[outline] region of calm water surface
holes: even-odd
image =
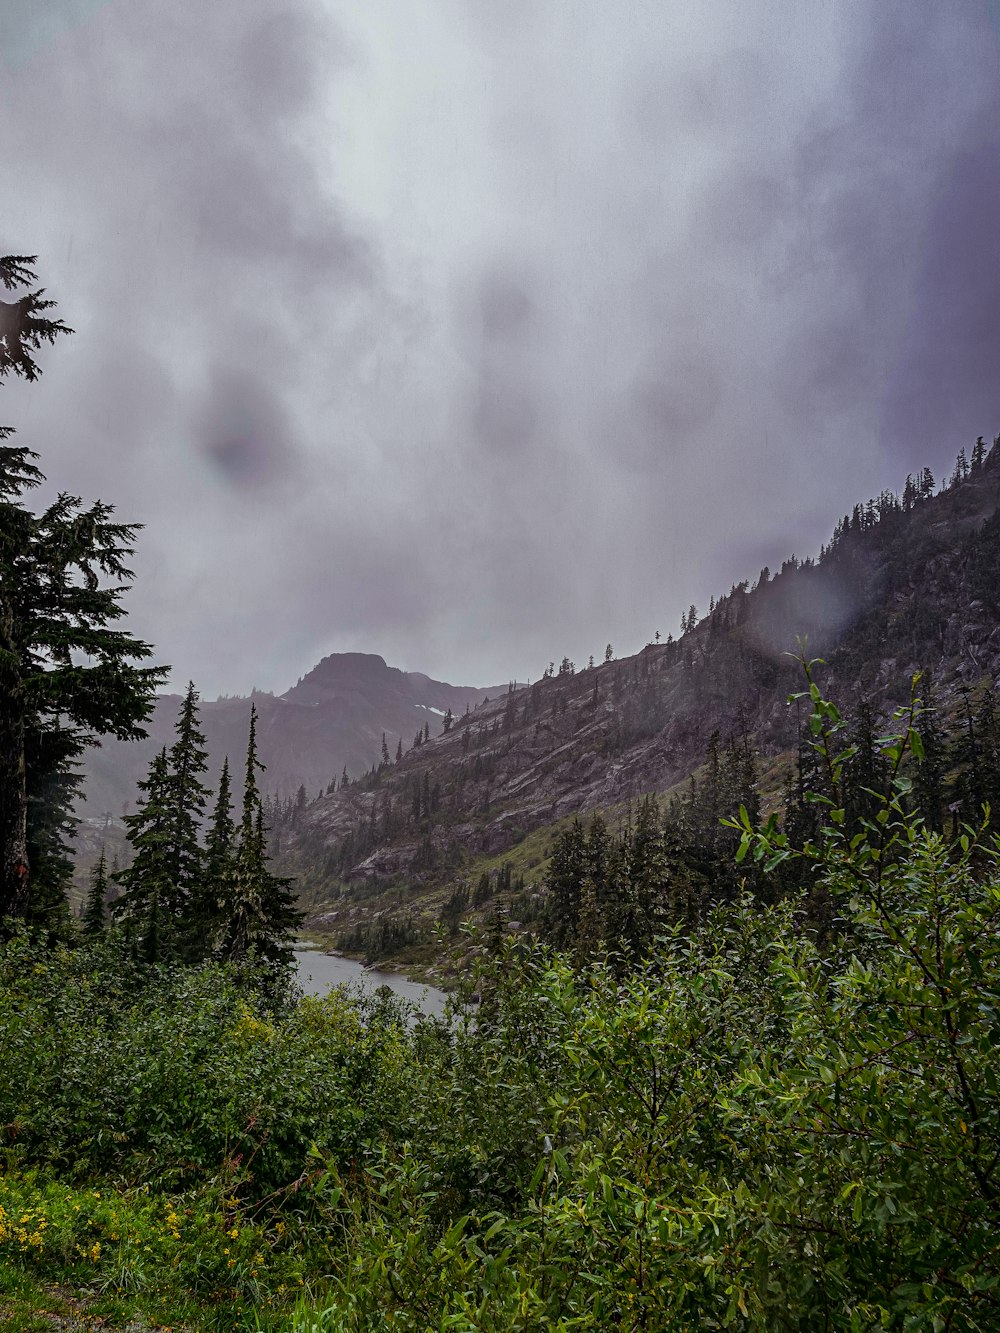
[[[394,994],[418,1007],[424,1014],[443,1015],[446,998],[444,992],[396,973],[367,968],[355,960],[323,952],[303,944],[295,950],[298,983],[307,994],[322,995],[335,987],[344,985],[372,992],[382,985],[387,986]]]

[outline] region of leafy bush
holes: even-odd
[[[741,811],[739,855],[809,887],[766,909],[748,895],[711,913],[697,929],[666,931],[643,963],[625,971],[616,959],[581,970],[558,954],[515,946],[484,964],[478,1013],[412,1023],[385,997],[265,1005],[219,968],[153,972],[147,984],[107,951],[40,953],[15,940],[0,957],[0,1133],[9,1171],[0,1181],[0,1257],[37,1269],[69,1264],[79,1280],[176,1288],[179,1273],[204,1295],[234,1293],[261,1312],[299,1290],[295,1330],[691,1330],[995,1330],[1000,1324],[1000,842],[979,828],[946,842],[910,810],[905,755],[920,744],[916,704],[899,718],[898,734],[878,742],[887,786],[852,825],[837,797],[851,748],[837,750],[842,717],[812,685],[814,748],[827,776],[821,832],[798,847],[772,822],[761,830]],[[112,1209],[130,1219],[128,1253],[111,1248]],[[831,906],[820,936],[806,907],[820,891]]]
[[[506,1056],[495,1077],[501,1092],[537,1074],[538,1100],[525,1096],[522,1118],[537,1123],[536,1168],[519,1198],[441,1217],[442,1178],[433,1151],[385,1150],[360,1190],[337,1187],[350,1256],[323,1311],[299,1316],[298,1329],[689,1329],[993,1329],[1000,1325],[1000,1106],[996,1052],[1000,1031],[1000,844],[968,830],[951,846],[905,809],[904,752],[920,744],[914,707],[881,745],[891,779],[861,831],[847,838],[843,809],[827,798],[827,824],[818,842],[794,849],[773,824],[758,832],[745,820],[742,852],[772,866],[795,860],[819,870],[842,929],[822,948],[806,927],[802,899],[761,911],[748,900],[719,912],[692,938],[668,935],[647,964],[623,979],[602,966],[580,975],[558,958],[541,955],[499,970],[482,1041]],[[843,719],[813,688],[815,743],[837,791],[839,774],[832,741]]]
[[[224,1175],[255,1198],[288,1184],[302,1173],[313,1140],[340,1160],[357,1153],[400,1096],[405,1043],[401,1016],[390,1007],[352,1003],[338,994],[319,1001],[310,997],[272,1012],[223,967],[166,968],[130,973],[120,956],[97,947],[37,956],[23,940],[0,951],[0,1142],[13,1162],[50,1168],[69,1181],[108,1172],[134,1183],[153,1181],[164,1188],[182,1188]]]

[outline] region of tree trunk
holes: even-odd
[[[15,694],[0,689],[0,922],[5,918],[22,918],[26,915],[29,898],[29,866],[27,848],[27,801],[23,714],[17,706],[19,700]]]

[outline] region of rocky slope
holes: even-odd
[[[367,898],[391,889],[401,904],[418,893],[459,881],[477,857],[496,857],[516,846],[526,835],[571,813],[612,805],[681,782],[701,761],[711,732],[748,731],[764,757],[794,745],[798,723],[787,693],[800,687],[801,673],[791,656],[806,637],[808,655],[825,657],[828,689],[846,703],[863,696],[884,712],[907,695],[913,672],[932,667],[939,684],[997,682],[1000,674],[1000,443],[992,451],[936,495],[926,477],[908,485],[903,500],[886,494],[845,518],[817,561],[788,561],[774,577],[765,569],[754,586],[736,585],[677,641],[651,645],[635,656],[577,672],[569,668],[482,704],[447,730],[348,788],[314,801],[291,828],[277,829],[277,845],[285,865],[306,878],[312,896]]]
[[[302,784],[312,799],[346,768],[355,778],[380,758],[383,732],[393,755],[401,738],[405,747],[428,723],[433,732],[449,709],[459,715],[500,688],[455,686],[391,667],[375,654],[348,653],[329,655],[285,694],[254,693],[253,698],[227,697],[201,703],[201,717],[210,759],[210,781],[215,783],[225,755],[237,771],[245,754],[251,701],[257,706],[259,752],[267,770],[262,782],[264,790],[283,799],[294,795]],[[110,739],[88,755],[85,790],[80,812],[86,818],[119,817],[127,803],[134,802],[137,781],[145,775],[151,758],[162,746],[172,744],[180,697],[169,695],[158,698],[145,741],[127,745]]]

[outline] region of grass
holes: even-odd
[[[0,1324],[6,1333],[37,1333],[52,1329],[127,1329],[132,1333],[148,1328],[181,1330],[277,1330],[286,1327],[289,1308],[304,1286],[301,1257],[293,1257],[285,1242],[286,1224],[270,1225],[244,1218],[215,1187],[181,1198],[154,1193],[144,1188],[118,1189],[102,1180],[100,1190],[83,1189],[28,1174],[0,1174]]]
[[[0,1320],[5,1333],[51,1333],[55,1329],[68,1333],[82,1333],[101,1330],[105,1333],[142,1333],[146,1330],[161,1330],[165,1333],[181,1333],[203,1327],[197,1322],[201,1313],[189,1300],[181,1323],[172,1313],[167,1322],[153,1316],[151,1321],[148,1311],[134,1301],[104,1294],[92,1289],[40,1281],[13,1264],[0,1262]],[[192,1315],[196,1322],[187,1322]]]

